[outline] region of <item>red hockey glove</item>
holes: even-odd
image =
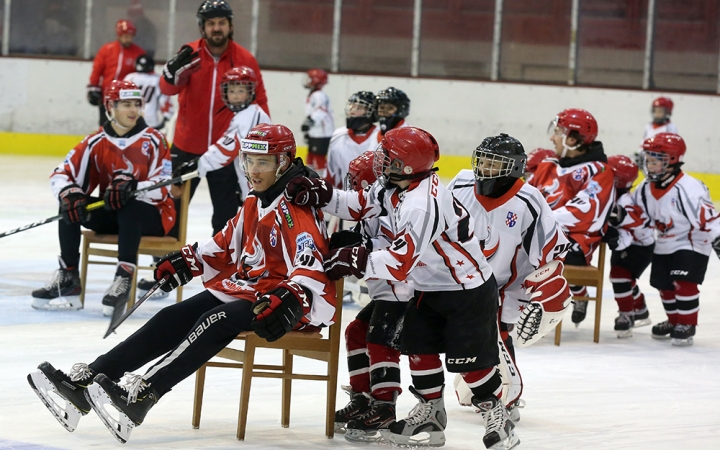
[[[359,246],[357,247],[346,247],[333,250],[324,258],[324,266],[325,272],[330,280],[337,280],[344,277],[352,275],[360,279],[364,277],[369,252],[365,247]]]
[[[137,187],[138,182],[137,181],[132,174],[130,174],[119,172],[115,172],[111,183],[107,188],[104,195],[105,209],[112,210],[118,210],[124,207],[133,197],[133,192]]]
[[[192,246],[186,245],[180,250],[169,253],[161,258],[157,263],[154,273],[155,280],[160,280],[166,276],[170,276],[168,280],[161,288],[164,292],[169,292],[174,289],[191,281],[193,277],[203,275],[203,267],[196,253],[197,249],[197,243]]]
[[[302,206],[309,206],[321,208],[328,204],[332,200],[333,186],[324,180],[319,178],[311,178],[302,176],[291,179],[285,189],[285,195],[292,203]]]
[[[61,190],[58,197],[61,205],[60,212],[64,221],[69,224],[85,222],[88,220],[90,215],[86,208],[88,203],[87,197],[81,188],[76,184],[71,184]]]
[[[163,77],[170,85],[181,86],[187,83],[190,75],[200,69],[200,64],[201,60],[198,52],[193,50],[189,45],[184,45],[176,55],[169,60],[163,69]]]
[[[296,282],[292,281],[283,281],[276,288],[269,291],[255,302],[253,311],[256,315],[251,324],[256,334],[269,342],[276,341],[293,329],[302,321],[308,322],[304,315],[310,312],[312,301],[312,295]]]

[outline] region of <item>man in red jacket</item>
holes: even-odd
[[[255,91],[257,104],[269,115],[265,89],[258,63],[251,53],[232,40],[233,29],[232,20],[232,10],[225,0],[205,0],[199,8],[197,16],[202,38],[187,44],[166,64],[160,84],[161,92],[166,95],[179,95],[179,110],[171,153],[174,170],[183,163],[201,155],[225,133],[235,113],[226,107],[221,98],[220,85],[223,74],[232,67],[249,66],[257,76]],[[234,167],[230,165],[207,174],[207,180],[213,205],[212,228],[215,235],[236,214],[240,203],[237,195],[238,181]],[[193,194],[200,180],[195,178],[192,183]]]
[[[116,27],[117,40],[107,43],[100,48],[94,59],[93,68],[87,88],[87,100],[91,105],[99,107],[99,125],[101,126],[108,120],[105,108],[101,101],[103,94],[113,80],[123,80],[128,73],[135,72],[135,60],[140,56],[145,54],[145,50],[132,42],[138,30],[131,21],[126,19],[122,19],[117,22]]]

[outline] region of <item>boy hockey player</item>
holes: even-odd
[[[126,442],[133,428],[140,425],[153,405],[174,386],[191,374],[234,339],[239,332],[251,330],[269,341],[276,341],[288,331],[330,325],[334,319],[334,284],[329,282],[322,265],[322,253],[329,251],[322,216],[313,209],[294,207],[282,194],[288,180],[297,176],[307,176],[309,172],[300,159],[295,159],[296,147],[292,132],[285,126],[261,124],[253,129],[242,142],[242,160],[253,190],[241,209],[222,231],[207,241],[186,246],[165,256],[159,262],[154,277],[167,282],[162,288],[168,291],[201,275],[206,290],[185,301],[166,307],[126,340],[90,364],[75,364],[71,373],[66,374],[46,362],[28,376],[29,383],[54,416],[70,431],[74,430],[81,416],[93,409],[120,442]],[[165,354],[143,375],[134,375],[125,371],[133,371]],[[255,301],[267,303],[267,307],[257,316],[252,310]],[[113,418],[105,408],[115,408],[119,413],[119,421]],[[58,403],[49,392],[60,396],[65,401],[64,405]],[[126,373],[125,385],[115,383]]]
[[[707,189],[703,183],[684,173],[681,169],[686,148],[685,142],[679,135],[671,133],[660,133],[643,142],[643,171],[646,178],[632,194],[633,204],[641,209],[658,231],[652,262],[650,284],[659,291],[668,319],[652,327],[652,337],[658,339],[672,339],[672,344],[678,346],[692,346],[697,324],[699,307],[699,286],[703,282],[710,254],[713,247],[720,258],[720,216],[715,210]]]
[[[322,91],[322,87],[328,82],[328,75],[326,71],[321,69],[309,69],[303,86],[310,91],[306,100],[305,108],[306,118],[302,125],[301,129],[305,135],[305,140],[308,145],[307,165],[319,174],[324,177],[327,160],[328,149],[334,129],[333,113],[328,96]]]
[[[502,374],[507,387],[503,393],[503,400],[515,422],[520,419],[518,408],[525,404],[520,398],[523,388],[521,375],[516,365],[512,334],[516,335],[519,347],[527,347],[552,330],[562,318],[570,302],[570,292],[566,281],[562,276],[562,261],[570,246],[555,216],[540,192],[522,181],[526,157],[522,143],[506,134],[486,138],[475,150],[472,159],[472,170],[463,170],[447,185],[455,198],[461,202],[475,220],[474,232],[492,269],[498,283],[501,306],[499,321],[501,338],[499,343]],[[471,390],[461,378],[457,375],[454,383],[460,404],[471,406]]]
[[[50,177],[52,192],[58,199],[63,220],[58,222],[60,249],[60,267],[51,280],[44,288],[33,291],[32,308],[54,310],[83,308],[77,296],[82,292],[78,271],[81,237],[81,225],[102,234],[118,234],[118,263],[114,280],[102,300],[105,315],[112,315],[114,308],[124,308],[129,298],[131,284],[136,267],[139,244],[142,236],[165,236],[174,225],[176,212],[167,187],[151,190],[134,197],[132,191],[169,179],[171,172],[170,154],[163,135],[147,126],[142,116],[142,95],[137,86],[130,82],[114,80],[105,93],[104,100],[108,121],[96,132],[88,136],[71,151]],[[85,207],[96,200],[89,195],[98,187],[106,208],[88,212]]]
[[[377,143],[381,141],[384,134],[393,129],[409,126],[405,119],[409,115],[410,105],[410,100],[406,94],[402,91],[393,87],[379,91],[376,97],[376,104],[380,129],[377,139]]]
[[[645,140],[660,133],[678,133],[677,127],[670,121],[674,105],[673,101],[667,97],[659,97],[653,101],[651,107],[652,121],[646,125],[643,140]]]
[[[148,55],[140,55],[135,62],[135,68],[136,72],[131,73],[125,76],[125,80],[132,82],[139,87],[143,95],[144,103],[143,115],[148,125],[157,130],[163,129],[166,123],[172,116],[174,112],[172,104],[169,97],[160,92],[160,75],[154,73],[154,68],[155,64],[153,58]]]
[[[439,147],[433,136],[419,128],[405,127],[387,131],[374,155],[374,171],[379,180],[366,190],[355,192],[339,191],[323,180],[297,178],[288,184],[286,194],[298,204],[325,205],[324,210],[346,220],[361,220],[384,215],[393,227],[389,230],[393,240],[389,248],[375,250],[363,245],[336,249],[326,258],[325,269],[331,279],[352,275],[366,280],[375,278],[395,282],[411,280],[416,293],[406,312],[401,339],[401,349],[409,358],[413,386],[409,389],[420,401],[407,418],[390,424],[385,434],[391,443],[401,445],[441,446],[445,443],[444,431],[447,421],[443,398],[444,374],[439,354],[446,353],[446,367],[451,372],[460,373],[473,390],[473,402],[482,412],[487,424],[484,443],[487,448],[510,448],[519,442],[505,408],[498,398],[502,390],[498,368],[497,326],[498,290],[492,272],[473,233],[475,223],[467,211],[440,182],[433,165],[439,158]]]
[[[540,163],[536,171],[528,180],[529,184],[540,190],[572,244],[565,260],[566,265],[589,265],[594,250],[600,243],[606,219],[614,201],[614,181],[612,171],[607,165],[607,159],[601,142],[596,140],[598,128],[595,118],[587,111],[580,109],[566,109],[558,114],[552,123],[553,133],[550,139],[553,143],[558,160],[547,159]],[[585,319],[588,301],[575,300],[571,321],[577,325]],[[587,295],[585,286],[570,286],[574,297],[583,297]]]

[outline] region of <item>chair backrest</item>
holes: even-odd
[[[191,195],[191,184],[192,180],[187,180],[182,187],[182,194],[180,200],[180,204],[177,213],[177,218],[179,225],[178,241],[182,245],[186,244],[187,232],[187,224],[189,209],[189,204]]]

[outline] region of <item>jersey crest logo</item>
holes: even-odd
[[[270,233],[269,240],[270,244],[272,247],[276,247],[277,243],[277,230],[275,226],[273,226]]]
[[[141,149],[142,154],[147,157],[149,157],[149,143],[150,142],[147,141],[143,142]]]
[[[594,199],[598,193],[600,193],[602,190],[601,186],[595,181],[591,181],[588,186],[586,190],[588,194],[588,196],[592,199]]]
[[[509,211],[506,217],[506,221],[505,222],[507,226],[511,228],[515,226],[518,218],[516,214],[511,211]]]
[[[579,169],[574,170],[572,174],[572,178],[577,181],[578,181],[582,180],[583,176],[583,172],[584,172],[582,168],[577,168]]]

